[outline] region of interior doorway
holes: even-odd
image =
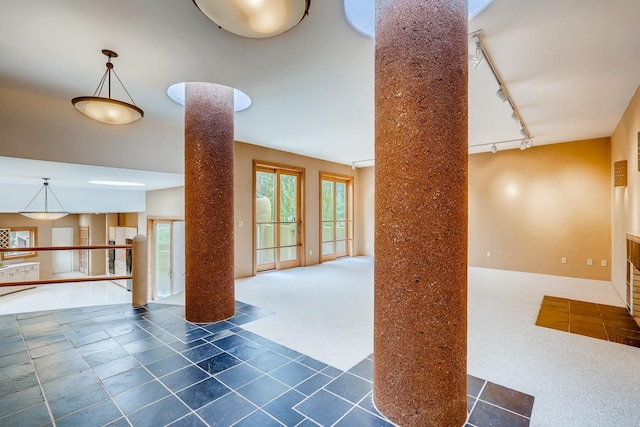
[[[185,220],[158,219],[151,219],[150,224],[151,245],[152,279],[153,299],[165,298],[185,291],[185,277],[186,273],[185,264]]]
[[[51,252],[52,264],[52,274],[67,273],[73,271],[73,251],[63,251],[59,250]],[[73,246],[73,227],[52,227],[52,246]]]

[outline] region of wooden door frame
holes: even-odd
[[[148,268],[147,275],[147,293],[154,302],[157,298],[155,291],[155,228],[154,226],[155,222],[162,222],[185,221],[184,216],[157,216],[147,216],[147,222],[147,259]],[[171,226],[171,228],[171,234],[173,231]]]
[[[334,256],[330,258],[323,259],[322,246],[323,242],[322,235],[322,225],[323,221],[322,214],[322,179],[334,181],[334,190],[336,180],[346,182],[346,190],[347,202],[345,208],[346,212],[347,240],[346,245],[347,257],[353,256],[353,250],[354,214],[353,216],[354,208],[354,176],[324,171],[319,171],[319,184],[318,189],[319,205],[319,246],[318,250],[320,263],[337,259],[338,257]],[[334,223],[338,221],[335,218],[335,211],[336,207],[334,202]],[[334,240],[335,238],[335,228],[334,226]],[[335,190],[334,192],[334,201],[335,199]],[[334,253],[335,255],[335,246]]]

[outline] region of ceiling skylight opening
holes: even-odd
[[[93,180],[88,182],[91,184],[99,185],[112,186],[118,186],[137,187],[146,186],[144,185],[146,184],[137,182],[121,181],[109,181]]]
[[[173,83],[167,90],[167,95],[175,102],[181,105],[185,106],[185,82]],[[251,98],[244,92],[238,89],[234,88],[234,111],[237,112],[243,111],[251,106],[252,102]]]
[[[344,10],[346,18],[349,23],[356,31],[369,38],[374,38],[375,30],[375,0],[344,0]],[[470,20],[482,12],[493,0],[469,0],[468,9],[468,19]]]

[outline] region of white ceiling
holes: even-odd
[[[209,81],[237,87],[253,97],[252,107],[235,115],[235,136],[237,140],[346,164],[374,157],[374,42],[353,30],[344,18],[342,0],[311,0],[310,14],[297,27],[276,38],[255,40],[238,37],[216,27],[188,0],[111,0],[104,2],[80,0],[22,0],[2,3],[0,23],[0,182],[39,182],[40,177],[49,176],[60,186],[86,186],[86,181],[102,174],[112,179],[144,181],[147,189],[179,185],[183,167],[183,107],[168,99],[166,88],[177,81]],[[611,135],[640,81],[640,0],[498,0],[469,22],[469,33],[482,29],[487,50],[528,127],[536,145],[607,136]],[[469,152],[487,151],[492,142],[519,139],[519,127],[510,119],[511,109],[496,98],[497,84],[486,64],[469,71]],[[70,102],[73,97],[92,94],[104,70],[103,48],[116,50],[115,69],[137,104],[146,111],[144,119],[129,125],[116,127],[93,122],[75,110]],[[41,163],[13,162],[10,158],[35,159]],[[517,141],[498,148],[516,148]]]

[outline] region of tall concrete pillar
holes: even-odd
[[[374,403],[383,414],[400,426],[463,426],[466,417],[467,247],[467,57],[467,0],[376,0],[375,70],[376,157],[375,174],[375,269],[374,348]]]
[[[233,230],[234,220],[233,199],[234,111],[233,88],[209,83],[187,83],[185,90],[185,236],[186,273],[185,280],[186,317],[188,321],[200,323],[215,322],[233,316],[235,311],[234,272],[234,241]]]

